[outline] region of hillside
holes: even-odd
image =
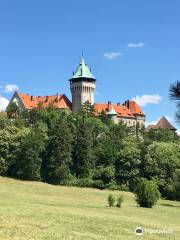
[[[155,239],[180,239],[180,202],[176,202],[161,200],[155,208],[151,209],[146,209],[137,207],[133,194],[124,192],[125,201],[121,209],[107,207],[106,199],[110,191],[104,191],[93,189],[81,188],[58,186],[54,186],[38,182],[33,182],[19,181],[0,177],[0,239],[5,240],[42,240],[73,239],[77,240],[92,239],[123,239],[129,240],[132,239],[139,239],[139,237],[135,235],[134,230],[138,225],[150,229],[162,229],[167,228],[172,230],[173,234],[155,234],[145,233],[140,239],[150,240]],[[114,194],[118,195],[120,193],[116,191]]]

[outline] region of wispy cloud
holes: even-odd
[[[140,48],[144,47],[145,43],[143,42],[139,42],[137,43],[128,43],[128,48]]]
[[[6,93],[12,93],[20,89],[19,88],[16,84],[6,84],[6,85],[2,87],[2,91]]]
[[[162,97],[160,95],[156,94],[154,95],[147,95],[137,96],[134,98],[132,99],[135,101],[141,106],[146,106],[148,104],[158,104],[162,99]]]
[[[9,102],[9,100],[1,96],[0,97],[0,111],[5,111],[7,106],[8,106]]]
[[[124,55],[120,52],[107,52],[109,53],[104,53],[104,57],[110,60],[116,59],[117,58],[121,56],[122,55]]]

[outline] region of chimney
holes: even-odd
[[[33,95],[31,95],[31,101],[35,100],[34,99]]]
[[[48,102],[48,96],[47,94],[46,99],[45,101]]]
[[[108,101],[108,110],[110,108],[111,102],[112,101]]]
[[[130,106],[130,101],[128,100],[126,100],[123,105],[124,106],[126,106],[129,110]]]
[[[120,102],[119,103],[118,101],[117,106],[120,106]]]

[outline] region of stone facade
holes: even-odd
[[[88,101],[90,103],[93,105],[94,103],[94,96],[95,86],[95,82],[91,82],[82,80],[82,81],[75,82],[71,82],[70,84],[70,88],[72,96],[72,111],[74,112],[78,112],[82,104],[83,104]]]

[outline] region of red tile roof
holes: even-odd
[[[41,105],[46,108],[47,107],[52,104],[53,107],[61,109],[71,109],[71,103],[67,97],[63,94],[60,94],[48,96],[34,96],[27,94],[21,93],[17,93],[19,97],[23,103],[26,109],[30,109],[38,107],[39,104],[43,104]]]
[[[140,108],[137,104],[137,103],[133,101],[129,101],[129,106],[126,104],[122,104],[124,105],[117,104],[99,103],[95,104],[95,108],[96,114],[100,114],[103,111],[107,112],[108,110],[113,108],[117,113],[118,116],[130,117],[134,117],[134,115],[138,114],[143,115],[145,115],[144,114]]]
[[[129,101],[129,108],[132,113],[133,114],[137,114],[144,115],[144,114],[138,104],[134,101]]]

